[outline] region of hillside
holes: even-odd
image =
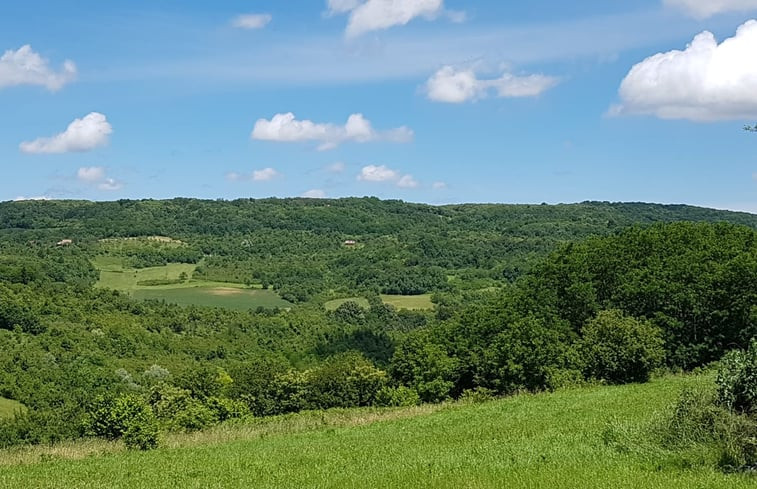
[[[44,448],[0,453],[0,486],[47,488],[68,487],[150,489],[166,487],[205,488],[363,487],[382,488],[607,488],[753,488],[754,478],[748,475],[725,475],[715,470],[713,456],[706,449],[694,445],[683,451],[666,451],[654,442],[653,430],[682,388],[712,381],[707,377],[670,377],[642,385],[573,389],[550,394],[526,395],[480,404],[451,404],[434,409],[356,410],[307,413],[245,425],[222,427],[206,433],[173,436],[166,448],[147,453],[123,452],[117,444],[94,446],[82,443],[58,450]],[[83,456],[84,460],[66,460]]]

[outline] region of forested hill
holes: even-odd
[[[602,234],[627,225],[641,223],[688,221],[720,221],[757,227],[757,215],[680,205],[592,202],[552,205],[473,204],[434,206],[373,198],[317,199],[242,199],[231,201],[176,198],[171,200],[122,200],[111,202],[65,201],[29,201],[0,203],[0,227],[4,230],[44,230],[81,233],[82,236],[103,237],[134,236],[165,234],[184,236],[203,234],[219,235],[257,231],[262,229],[303,230],[318,232],[338,231],[347,235],[424,233],[470,231],[541,235],[562,239],[571,239],[592,234]]]

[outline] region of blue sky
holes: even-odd
[[[123,198],[317,196],[374,196],[432,203],[473,202],[551,203],[596,200],[684,203],[757,212],[757,135],[741,131],[744,124],[757,122],[757,27],[757,0],[642,0],[631,2],[534,0],[530,2],[435,0],[148,1],[112,2],[7,1],[0,19],[0,157],[4,175],[0,182],[0,200],[43,197],[106,200]]]

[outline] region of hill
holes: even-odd
[[[60,450],[45,448],[0,453],[0,487],[54,488],[59,487],[122,488],[202,487],[247,488],[321,487],[432,488],[680,488],[700,487],[733,489],[753,487],[752,475],[725,475],[715,469],[713,456],[697,445],[681,451],[667,451],[657,445],[651,432],[668,405],[674,401],[682,388],[712,381],[707,377],[667,377],[647,384],[565,390],[552,394],[526,395],[480,404],[459,403],[432,408],[408,408],[397,410],[339,410],[263,420],[251,425],[226,426],[190,436],[178,434],[168,441],[169,447],[147,453],[125,452],[115,444],[92,446],[82,442]]]

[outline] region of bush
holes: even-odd
[[[127,448],[146,450],[156,448],[158,444],[159,429],[157,420],[150,406],[142,397],[134,395],[124,395],[115,398],[99,397],[88,412],[85,422],[85,433],[91,435],[113,440],[123,438]]]
[[[378,369],[360,354],[353,351],[328,358],[322,365],[307,372],[307,387],[311,408],[327,409],[334,407],[344,407],[367,406],[373,404],[380,389],[386,385],[386,373]]]
[[[616,384],[648,381],[653,370],[661,366],[664,358],[663,342],[660,330],[648,322],[643,322],[625,315],[620,310],[607,310],[601,312],[583,327],[581,349],[586,365],[586,376]]]
[[[149,395],[149,403],[158,421],[167,429],[171,431],[184,431],[188,432],[197,431],[217,423],[218,419],[214,411],[200,401],[192,397],[190,391],[164,384],[153,387]]]
[[[757,414],[757,341],[754,341],[747,351],[734,351],[726,355],[723,359],[716,380],[718,388],[718,402],[728,410],[753,416]]]
[[[404,407],[415,406],[421,403],[420,397],[415,390],[405,386],[391,387],[385,386],[377,392],[374,405],[381,407]]]

